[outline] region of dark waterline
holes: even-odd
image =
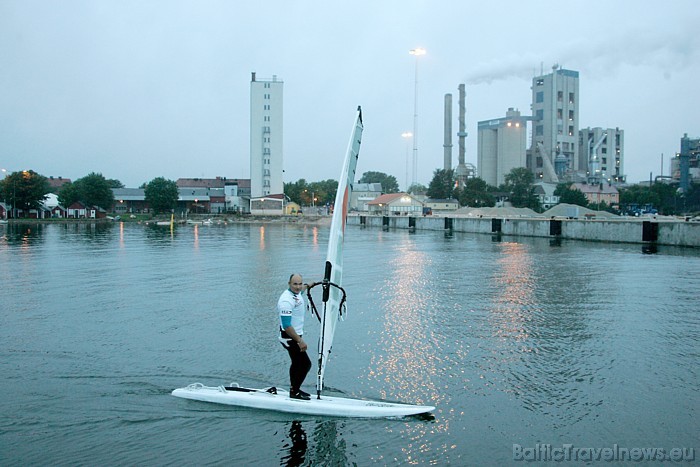
[[[249,465],[450,463],[460,465],[501,465],[513,462],[514,444],[529,449],[541,444],[587,448],[626,447],[697,448],[698,433],[700,328],[697,293],[700,283],[700,256],[694,250],[662,248],[649,256],[639,246],[559,242],[542,239],[499,239],[484,235],[403,232],[348,228],[345,250],[344,284],[349,294],[349,318],[339,326],[326,379],[332,391],[351,396],[435,404],[434,419],[356,420],[304,417],[179,400],[169,395],[172,389],[194,382],[216,385],[231,382],[255,386],[286,385],[287,357],[276,340],[274,304],[290,272],[299,271],[311,280],[321,277],[327,239],[326,227],[281,225],[180,226],[175,229],[118,224],[0,225],[0,279],[4,285],[0,326],[2,349],[0,460],[1,465],[51,464],[232,464]],[[314,342],[317,325],[309,321],[309,342]]]

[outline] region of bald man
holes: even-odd
[[[306,352],[308,347],[302,337],[305,317],[306,307],[302,292],[317,283],[307,284],[303,283],[302,276],[295,273],[290,276],[287,289],[281,294],[277,305],[280,321],[280,341],[289,354],[291,360],[290,371],[290,398],[305,400],[310,400],[310,395],[300,389],[311,366],[311,362]]]

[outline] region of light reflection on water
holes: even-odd
[[[609,363],[596,347],[589,344],[594,331],[589,328],[589,318],[577,311],[587,300],[585,292],[589,285],[580,282],[572,289],[566,278],[567,270],[551,264],[548,271],[535,268],[537,251],[531,251],[531,246],[514,243],[502,243],[502,255],[498,262],[501,269],[494,276],[495,287],[502,291],[491,311],[491,323],[499,345],[492,348],[493,357],[485,361],[483,378],[490,380],[496,389],[512,394],[522,401],[524,408],[550,417],[553,427],[565,426],[589,416],[591,408],[601,404],[601,398],[591,397],[606,381],[598,381],[601,368],[609,367]],[[560,296],[547,302],[541,296],[563,286],[567,290],[562,290]],[[541,307],[541,303],[549,303],[553,306]],[[579,301],[572,307],[571,299]],[[575,291],[585,291],[579,297]],[[579,278],[587,278],[582,273]]]
[[[529,239],[510,241],[478,235],[415,233],[347,228],[344,282],[349,295],[349,318],[339,325],[326,382],[351,397],[370,397],[436,405],[435,420],[340,420],[269,413],[175,400],[169,390],[196,381],[214,385],[232,381],[256,386],[285,385],[288,358],[277,342],[274,304],[291,272],[301,272],[312,281],[321,279],[327,236],[325,227],[280,225],[180,226],[173,230],[125,224],[0,226],[0,276],[4,289],[0,319],[1,405],[0,445],[13,447],[13,451],[0,450],[0,464],[153,463],[153,452],[158,452],[158,463],[229,463],[271,465],[289,462],[338,465],[380,463],[502,464],[511,461],[511,444],[564,443],[603,448],[615,442],[636,446],[690,446],[699,431],[698,369],[700,330],[696,292],[700,286],[700,255],[683,250],[644,256],[637,246],[559,243]],[[311,341],[318,325],[311,322]]]

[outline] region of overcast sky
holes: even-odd
[[[249,177],[249,98],[251,71],[260,79],[276,77],[284,82],[284,181],[337,179],[358,104],[362,106],[365,128],[357,175],[372,170],[394,175],[405,189],[406,157],[411,143],[400,135],[413,129],[415,63],[408,50],[422,46],[428,53],[418,59],[417,111],[418,181],[427,185],[435,169],[443,166],[443,130],[444,94],[453,93],[453,132],[457,132],[458,84],[467,84],[467,161],[476,165],[477,121],[502,117],[510,106],[530,116],[531,78],[556,63],[580,73],[580,127],[619,127],[625,131],[625,172],[632,183],[657,175],[669,173],[669,159],[679,150],[682,134],[700,137],[700,33],[700,7],[696,0],[637,1],[438,1],[244,1],[0,0],[0,167],[12,171],[31,169],[45,176],[79,178],[95,171],[134,188],[157,177]],[[457,140],[454,136],[453,165],[457,163]]]

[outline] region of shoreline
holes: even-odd
[[[249,216],[233,217],[217,215],[200,215],[196,217],[190,216],[189,223],[184,219],[176,219],[173,225],[190,225],[188,224],[200,225],[205,221],[209,220],[213,221],[212,225],[243,224],[260,223],[282,223],[316,225],[330,225],[332,216]],[[170,222],[169,216],[156,216],[156,217],[145,219],[122,219],[118,220],[107,218],[92,219],[86,218],[73,219],[57,218],[44,219],[26,218],[11,219],[3,220],[0,225],[45,224],[120,224],[118,223],[130,224],[153,225],[160,222]]]

